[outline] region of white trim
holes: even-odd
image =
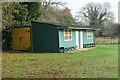
[[[76,32],[76,44],[78,50],[79,48],[79,35],[77,30]]]
[[[80,31],[80,48],[83,48],[83,31]]]
[[[84,30],[82,29],[89,30],[101,30],[101,29],[89,28],[81,28],[80,26],[78,27],[68,27],[68,29],[73,29]]]
[[[72,41],[72,30],[70,29],[64,29],[64,41]],[[65,40],[65,30],[70,30],[71,32],[71,39]]]
[[[92,39],[92,33],[91,31],[87,31],[86,34],[87,39]],[[89,37],[90,35],[91,37]]]
[[[72,41],[72,39],[68,40],[63,39],[65,40],[63,41]]]

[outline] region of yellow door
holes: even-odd
[[[20,28],[14,28],[12,31],[12,46],[13,50],[29,50],[31,46],[30,41],[30,28],[28,27],[24,27]]]

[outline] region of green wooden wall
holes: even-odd
[[[32,22],[31,33],[31,37],[32,41],[31,39],[32,45],[31,44],[32,48],[32,51],[35,52],[58,52],[59,50],[59,44],[58,40],[59,42],[58,37],[58,31],[55,25],[48,24],[42,23]]]

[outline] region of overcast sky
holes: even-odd
[[[119,0],[58,0],[56,1],[66,2],[67,3],[66,7],[67,5],[71,10],[72,15],[74,16],[76,13],[76,12],[81,11],[79,10],[87,4],[87,3],[92,2],[97,2],[101,3],[108,2],[111,4],[111,8],[110,11],[114,13],[115,17],[115,22],[118,22],[118,4]]]

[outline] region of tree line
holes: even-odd
[[[2,17],[3,15],[2,23],[3,21],[3,26],[29,26],[31,25],[31,21],[38,21],[45,22],[58,23],[69,24],[75,22],[73,17],[72,16],[70,12],[70,9],[66,7],[65,7],[62,9],[61,10],[58,6],[59,5],[63,6],[65,4],[61,3],[56,3],[51,1],[49,2],[44,3],[46,2],[6,2],[2,4],[3,6],[2,8],[3,12]],[[55,6],[56,4],[57,6]]]
[[[119,31],[118,25],[119,24],[115,23],[115,19],[113,14],[110,10],[111,7],[109,3],[106,3],[108,2],[102,4],[98,3],[92,3],[94,2],[89,3],[82,8],[76,13],[76,17],[73,17],[72,13],[71,15],[71,10],[65,5],[68,3],[61,2],[57,2],[54,0],[44,0],[40,2],[6,2],[2,3],[2,28],[4,31],[6,25],[7,26],[31,26],[31,21],[47,22],[51,23],[68,24],[70,25],[74,24],[82,26],[89,26],[91,28],[98,28],[102,30],[98,31],[97,30],[96,36],[113,36],[117,37],[119,33],[120,29]]]

